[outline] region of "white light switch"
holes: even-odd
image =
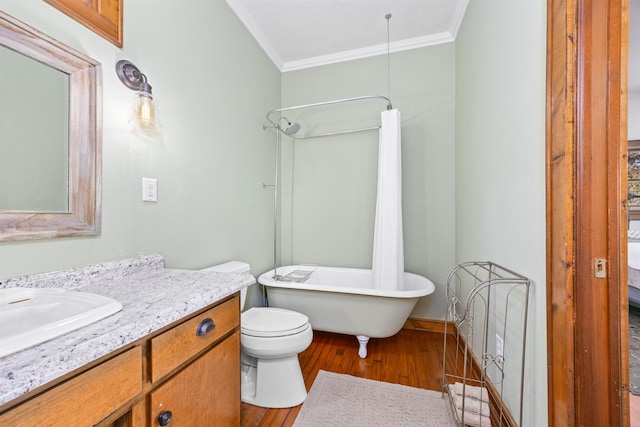
[[[144,201],[157,202],[157,180],[150,178],[142,178],[142,192],[143,190],[142,199]]]

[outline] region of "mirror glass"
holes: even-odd
[[[100,64],[83,53],[63,44],[5,13],[0,10],[0,241],[95,235],[100,233],[101,190],[101,150],[102,72]]]
[[[69,207],[68,198],[68,168],[69,78],[68,74],[7,48],[0,47],[0,210],[55,212],[67,212]]]

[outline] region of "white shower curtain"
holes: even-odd
[[[378,180],[372,264],[374,289],[398,290],[403,289],[404,258],[403,247],[402,204],[402,189],[400,113],[397,109],[382,111],[379,141],[378,166]]]

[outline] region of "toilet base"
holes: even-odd
[[[242,391],[241,398],[242,402],[266,408],[290,408],[303,403],[307,395],[306,389],[297,354],[292,356],[274,359],[256,359],[243,354],[243,362],[241,368]],[[248,359],[252,362],[245,363]]]

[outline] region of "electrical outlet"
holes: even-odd
[[[157,202],[157,180],[150,178],[142,178],[142,201]]]
[[[495,337],[496,347],[496,356],[503,357],[504,355],[504,342],[502,337],[498,334],[497,333]]]

